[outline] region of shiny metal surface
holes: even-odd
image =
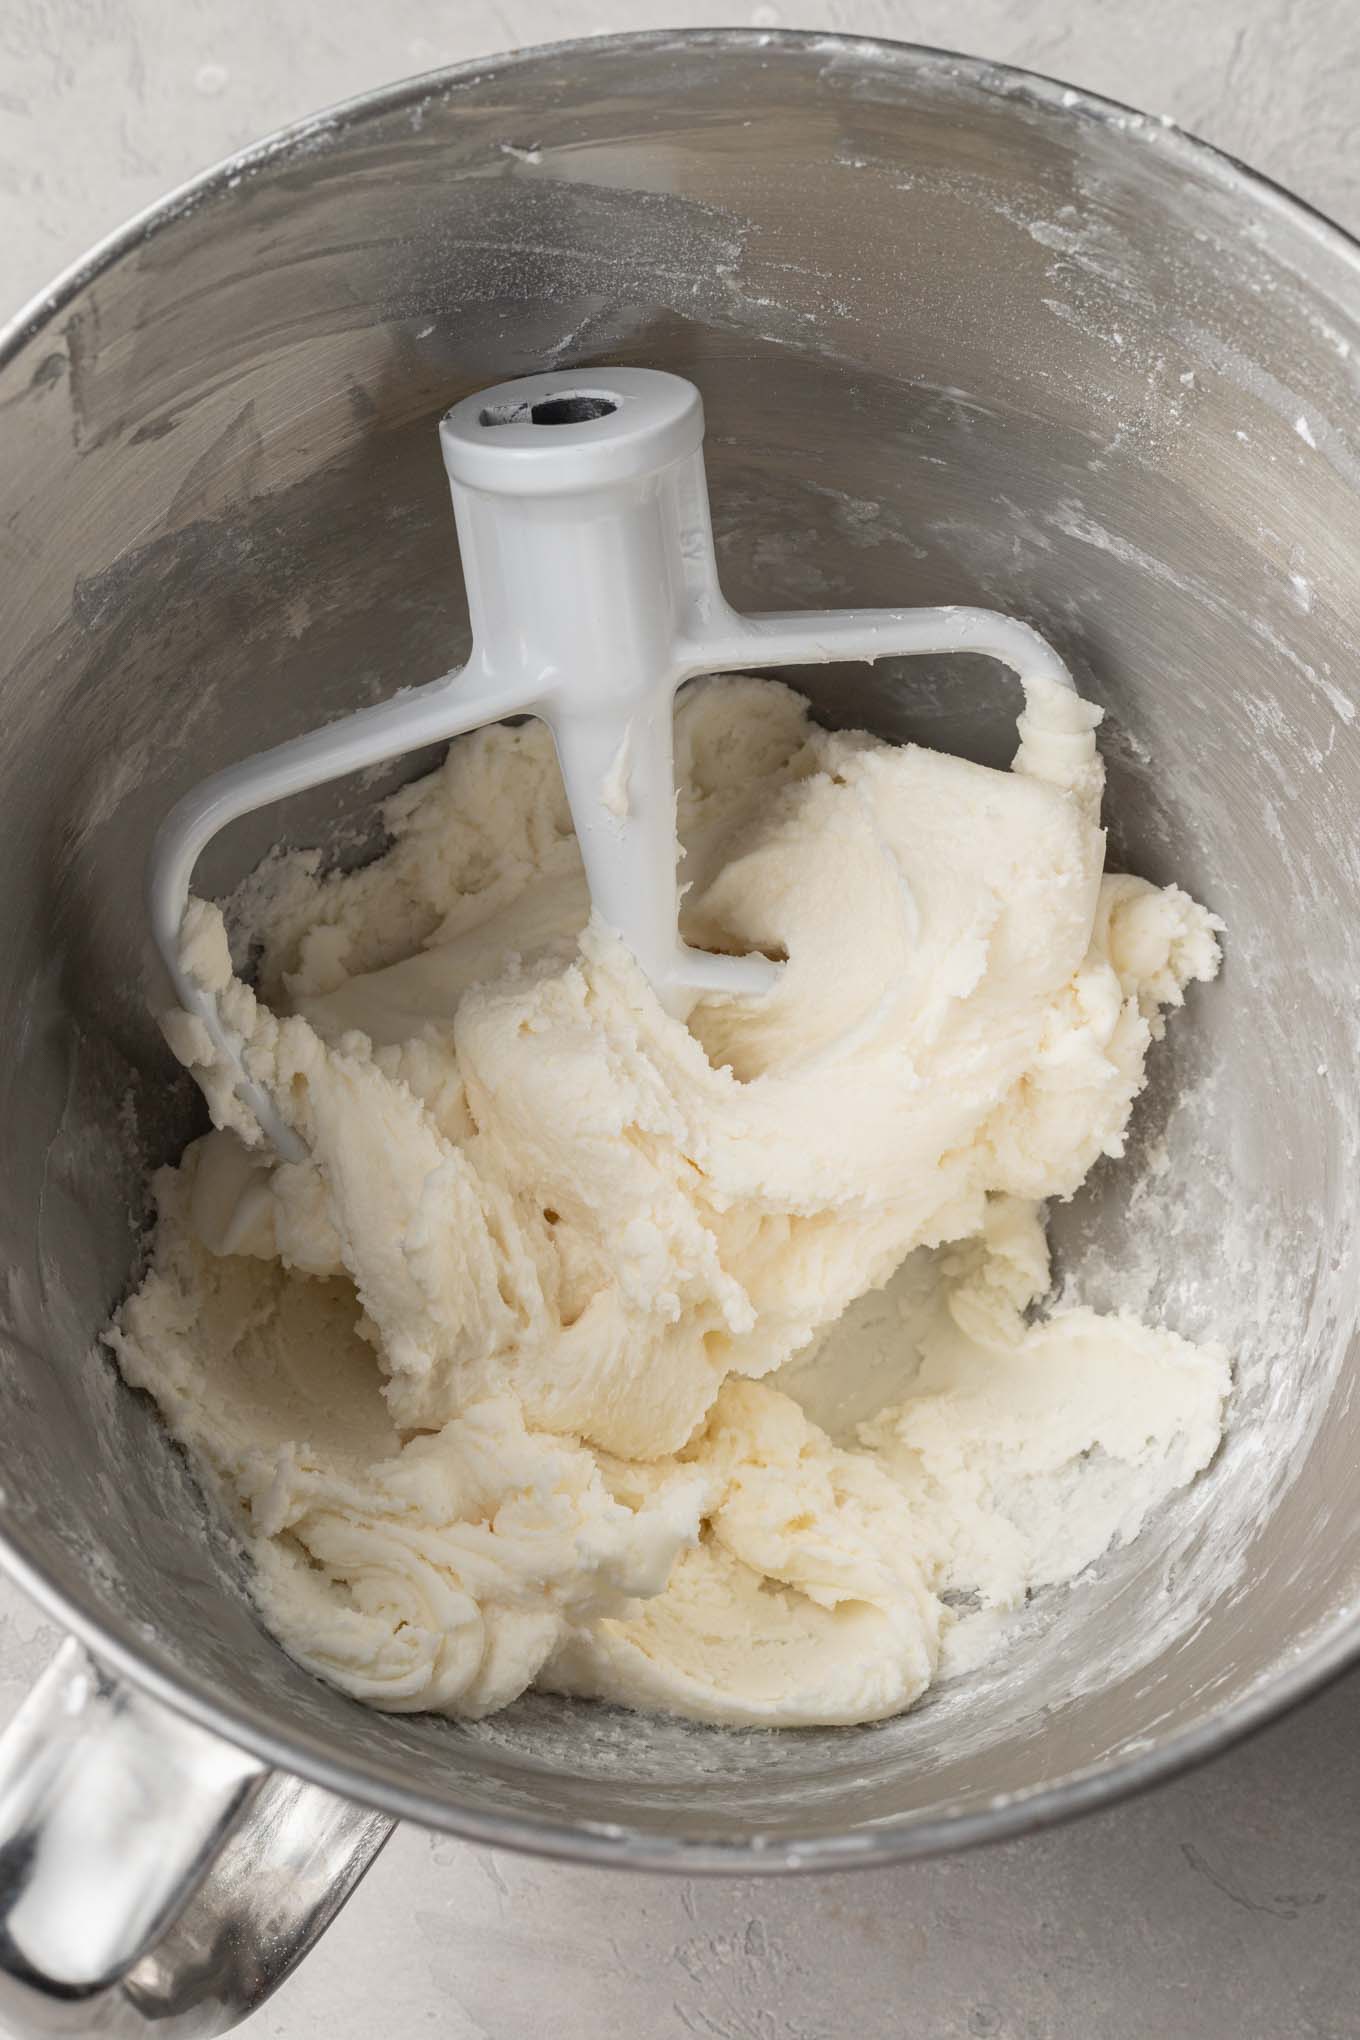
[[[343,1904],[392,1831],[389,1819],[287,1775],[267,1772],[259,1761],[101,1670],[80,1643],[69,1640],[0,1741],[0,2020],[9,2034],[97,2034],[127,2040],[153,2032],[174,2040],[199,2040],[228,2030],[263,2003]]]
[[[132,1678],[266,1759],[430,1825],[556,1853],[685,1869],[867,1862],[1014,1831],[1145,1782],[1269,1714],[1356,1654],[1360,1503],[1353,1481],[1356,860],[1350,843],[1360,761],[1350,680],[1360,539],[1360,259],[1351,243],[1291,201],[1175,133],[1030,78],[880,43],[719,33],[564,47],[384,93],[218,173],[99,257],[17,333],[0,367],[6,630],[0,822],[6,857],[2,1234],[13,1273],[5,1313],[4,1528],[15,1573]],[[1058,1216],[1063,1271],[1104,1302],[1132,1235],[1153,1243],[1136,1272],[1141,1306],[1234,1345],[1242,1381],[1231,1441],[1209,1478],[1152,1534],[1035,1617],[1014,1658],[891,1725],[780,1738],[636,1720],[535,1699],[484,1725],[376,1718],[310,1681],[265,1638],[181,1464],[90,1343],[135,1260],[141,1157],[173,1151],[194,1114],[145,1018],[137,879],[154,818],[201,773],[464,655],[430,426],[453,399],[502,375],[607,358],[676,369],[701,385],[724,585],[737,604],[976,602],[1028,616],[1105,706],[1116,858],[1205,895],[1230,924],[1229,972],[1169,1042],[1139,1124],[1147,1170],[1125,1169]],[[916,669],[818,676],[820,712],[994,758],[1006,752],[1005,692],[980,665],[972,698]],[[289,816],[293,841],[317,840],[370,806],[372,787]],[[266,848],[272,824],[225,839],[212,878],[228,885]]]

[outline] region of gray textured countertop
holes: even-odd
[[[1119,1810],[1025,1841],[909,1869],[784,1883],[674,1881],[541,1864],[403,1829],[323,1945],[249,2030],[290,2040],[369,2040],[429,2031],[452,2040],[517,2040],[540,2025],[562,2040],[945,2040],[952,2035],[1024,2040],[1354,2040],[1360,2020],[1360,1674],[1217,1763]],[[1347,225],[1360,231],[1360,9],[1354,0],[821,0],[733,6],[682,0],[234,0],[0,0],[0,315],[6,314],[90,242],[191,172],[284,121],[388,79],[461,58],[560,36],[685,23],[805,26],[900,36],[1023,63],[1170,116],[1263,169]],[[0,1581],[0,1720],[55,1648],[58,1634]]]

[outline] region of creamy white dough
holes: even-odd
[[[1217,922],[1180,891],[1104,874],[1095,709],[1049,685],[1031,687],[1010,772],[812,726],[801,698],[778,684],[740,678],[691,688],[676,714],[688,940],[788,958],[775,991],[759,1001],[706,999],[686,1027],[663,1013],[626,951],[592,918],[549,736],[540,724],[489,729],[455,744],[441,770],[387,803],[388,853],[357,873],[319,877],[315,858],[278,862],[254,893],[265,950],[258,995],[233,976],[221,914],[195,901],[185,922],[186,957],[247,1044],[250,1068],[306,1142],[306,1163],[274,1164],[197,1021],[170,1015],[167,1038],[203,1084],[218,1128],[159,1175],[151,1270],[108,1334],[130,1383],[150,1390],[249,1541],[263,1614],[297,1659],[377,1707],[481,1715],[533,1685],[727,1723],[839,1723],[881,1718],[912,1704],[941,1668],[976,1660],[1008,1608],[1085,1568],[1213,1456],[1230,1380],[1226,1354],[1120,1316],[1033,1314],[1050,1285],[1040,1204],[1071,1195],[1101,1155],[1117,1156],[1165,1011],[1218,968]],[[871,1404],[845,1415],[856,1327],[874,1319]]]

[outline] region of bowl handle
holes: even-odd
[[[225,2032],[259,2007],[333,1919],[392,1832],[392,1820],[267,1766],[113,1675],[72,1638],[66,1642],[0,1741],[0,2027],[18,2037],[75,2034],[190,2040]]]

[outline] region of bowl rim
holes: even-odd
[[[1011,1838],[1117,1803],[1218,1754],[1311,1697],[1360,1660],[1360,1611],[1344,1607],[1296,1649],[1295,1660],[1163,1742],[991,1800],[977,1810],[944,1810],[838,1834],[756,1836],[740,1841],[658,1835],[617,1824],[478,1811],[407,1785],[375,1758],[338,1755],[329,1738],[221,1694],[206,1677],[187,1672],[113,1611],[74,1597],[0,1511],[0,1565],[41,1610],[81,1640],[99,1660],[173,1710],[274,1766],[358,1803],[470,1841],[568,1862],[680,1873],[749,1875],[889,1865]],[[843,55],[879,65],[965,78],[974,87],[1071,120],[1116,127],[1185,160],[1224,189],[1262,209],[1353,272],[1360,299],[1360,242],[1306,201],[1168,119],[1019,67],[896,39],[809,30],[724,27],[647,31],[562,39],[415,74],[336,102],[229,155],[141,210],[59,273],[0,327],[0,371],[56,323],[80,292],[142,244],[207,199],[221,197],[247,177],[380,117],[447,99],[488,79],[530,71],[570,53],[629,54],[640,58],[760,50],[797,59]]]

